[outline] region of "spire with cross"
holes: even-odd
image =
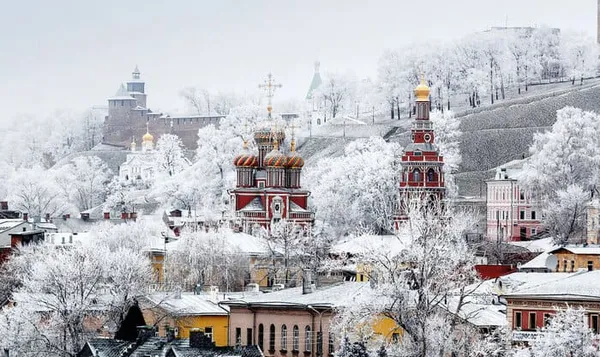
[[[269,115],[269,117],[271,117],[272,105],[272,99],[274,95],[275,90],[282,87],[282,85],[280,84],[276,84],[271,73],[267,74],[267,78],[264,82],[264,84],[259,84],[258,87],[266,92],[266,95],[268,100],[268,104],[267,108]]]

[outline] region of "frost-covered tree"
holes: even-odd
[[[600,163],[600,121],[598,114],[571,107],[567,107],[557,111],[557,120],[550,131],[536,134],[530,150],[532,155],[524,167],[523,182],[542,200],[545,213],[543,221],[561,244],[582,234],[583,230],[582,210],[586,200],[596,193],[599,181]],[[583,200],[575,203],[574,199]]]
[[[375,316],[386,316],[394,320],[405,332],[398,350],[398,355],[431,356],[448,355],[461,352],[470,341],[467,337],[476,335],[464,333],[462,320],[458,316],[466,302],[466,298],[475,290],[471,287],[466,288],[467,284],[476,281],[476,274],[473,268],[473,253],[463,237],[464,232],[474,223],[474,219],[456,212],[450,213],[444,211],[441,206],[425,208],[416,201],[409,211],[409,221],[401,225],[396,237],[399,248],[386,246],[378,248],[372,247],[353,259],[369,267],[369,279],[373,287],[357,298],[353,306],[343,309],[340,315],[340,325],[347,331],[354,331],[355,327],[368,325]]]
[[[530,352],[530,357],[561,357],[565,356],[576,357],[587,357],[598,356],[600,353],[600,348],[597,344],[596,337],[592,331],[587,325],[587,312],[583,309],[575,309],[568,306],[566,309],[557,311],[555,315],[550,319],[549,324],[541,329],[539,337],[531,343]]]
[[[95,207],[104,202],[107,192],[107,188],[113,174],[100,158],[93,156],[82,156],[74,159],[67,165],[56,170],[56,183],[60,188],[66,200],[70,201],[81,211]]]
[[[151,272],[149,259],[140,252],[120,249],[112,252],[99,241],[89,245],[75,246],[65,249],[57,249],[50,245],[29,246],[8,262],[27,269],[15,269],[20,285],[12,295],[12,299],[17,302],[16,306],[2,310],[0,314],[0,346],[11,351],[11,355],[38,356],[75,356],[89,337],[105,326],[118,326],[133,300],[143,292]]]
[[[447,111],[443,112],[437,111],[433,111],[430,116],[435,132],[435,142],[444,158],[444,180],[448,196],[452,197],[458,194],[458,190],[454,178],[454,174],[458,171],[462,158],[460,151],[460,138],[462,134],[460,127],[460,120],[455,117],[452,111]]]
[[[235,233],[226,229],[220,229],[216,231],[184,232],[176,243],[177,247],[170,250],[165,270],[167,282],[173,286],[178,286],[184,289],[191,289],[198,285],[205,286],[216,285],[223,291],[238,291],[244,287],[249,277],[250,257],[245,255],[240,249],[228,240],[228,236]]]
[[[352,113],[353,105],[357,84],[355,76],[349,73],[327,73],[323,82],[313,94],[317,100],[323,101],[326,107],[330,112],[331,118],[334,118],[340,114]]]
[[[391,228],[390,219],[396,212],[398,197],[398,163],[396,159],[400,153],[400,148],[397,144],[385,142],[382,138],[373,137],[354,141],[348,144],[342,157],[320,159],[315,166],[306,168],[305,184],[312,193],[314,207],[317,219],[325,222],[329,225],[337,228],[341,233],[350,231],[362,227],[368,227],[374,231],[383,231]]]
[[[14,208],[28,213],[30,217],[38,219],[44,217],[48,214],[52,217],[60,216],[65,213],[73,211],[73,207],[64,197],[52,174],[39,167],[28,169],[19,169],[12,177],[9,184],[9,200]]]
[[[156,144],[156,149],[154,153],[156,157],[157,171],[158,175],[168,176],[170,177],[180,172],[185,168],[186,164],[184,156],[184,150],[182,141],[177,135],[171,134],[162,134]]]
[[[582,33],[565,32],[560,45],[561,49],[562,62],[566,70],[566,74],[570,77],[573,84],[577,81],[582,85],[584,78],[596,76],[598,69],[598,47],[593,39]]]

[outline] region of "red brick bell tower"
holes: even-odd
[[[430,90],[422,77],[421,83],[415,88],[416,108],[416,116],[411,129],[411,143],[404,149],[401,160],[401,171],[399,201],[399,212],[394,218],[396,227],[408,218],[408,210],[414,203],[424,203],[433,204],[444,199],[445,189],[443,170],[443,159],[435,143],[435,134],[429,117],[430,111],[430,101],[429,96]]]

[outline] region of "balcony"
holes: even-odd
[[[252,218],[257,219],[266,218],[266,212],[256,211],[257,212],[243,211],[239,211],[237,212],[236,213],[236,217],[241,218]]]
[[[310,212],[290,212],[290,219],[305,220],[313,220],[314,218],[314,213]]]

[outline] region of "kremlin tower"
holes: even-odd
[[[421,82],[415,89],[416,107],[416,116],[411,129],[411,143],[404,149],[401,160],[401,168],[399,203],[399,212],[394,219],[396,227],[408,218],[408,211],[413,202],[426,202],[431,205],[444,199],[445,189],[443,170],[444,160],[435,144],[435,135],[433,130],[432,123],[429,119],[430,109],[429,88],[426,84],[423,77]]]

